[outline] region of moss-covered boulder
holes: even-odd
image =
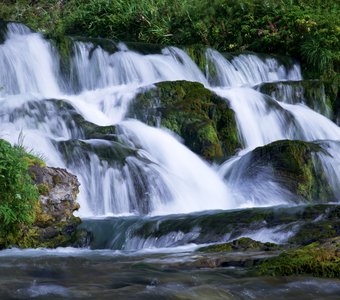
[[[231,156],[240,146],[234,114],[234,113],[227,105],[226,101],[205,88],[202,84],[195,82],[176,81],[172,82],[163,82],[156,84],[156,88],[150,89],[139,94],[132,103],[128,112],[128,116],[137,118],[150,125],[168,128],[183,138],[186,146],[199,155],[208,160],[214,160]]]
[[[271,258],[262,263],[259,268],[261,274],[272,275],[311,275],[320,277],[339,278],[340,276],[340,236],[320,242],[316,242],[303,247],[301,247],[284,252],[277,257]]]
[[[317,157],[317,153],[329,154],[322,148],[322,144],[288,140],[280,140],[256,149],[242,157],[238,163],[242,166],[242,178],[252,180],[263,173],[264,169],[271,174],[272,180],[287,190],[290,194],[290,200],[296,202],[317,202],[315,203],[334,201],[335,197],[321,166],[320,162]]]

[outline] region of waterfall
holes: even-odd
[[[242,186],[242,172],[236,162],[246,153],[257,147],[282,139],[295,139],[307,141],[328,140],[327,154],[319,154],[323,167],[335,192],[339,195],[339,146],[340,134],[340,128],[312,107],[307,107],[305,101],[289,101],[289,93],[283,91],[291,81],[302,81],[300,66],[296,63],[285,64],[276,58],[245,54],[229,57],[211,49],[206,50],[206,70],[201,70],[184,50],[174,47],[167,47],[157,54],[143,54],[130,50],[123,44],[117,44],[117,51],[110,53],[99,46],[89,42],[73,41],[67,69],[61,67],[61,59],[55,44],[21,24],[7,23],[7,39],[0,47],[0,136],[15,144],[20,136],[24,136],[24,145],[35,153],[41,155],[49,165],[67,168],[78,177],[81,183],[79,200],[81,206],[80,215],[87,216],[134,214],[160,214],[179,213],[215,209],[229,209],[247,206],[273,205],[287,203],[287,191],[274,182],[264,167],[257,179]],[[238,154],[219,166],[214,166],[203,160],[183,145],[180,138],[168,130],[149,126],[139,121],[125,118],[130,104],[139,92],[152,88],[156,82],[182,80],[199,82],[226,100],[234,111],[243,148]],[[276,94],[266,96],[258,88],[262,83],[281,83]],[[227,173],[230,180],[225,180]]]

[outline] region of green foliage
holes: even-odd
[[[12,147],[9,143],[3,140],[0,140],[0,239],[1,239],[8,235],[14,236],[19,233],[18,231],[21,225],[31,224],[34,219],[34,205],[38,197],[38,193],[28,173],[28,164],[27,155],[23,148],[19,146]]]
[[[339,2],[331,0],[238,0],[132,0],[66,0],[54,1],[50,0],[34,1],[25,0],[13,1],[3,1],[0,16],[5,19],[23,22],[36,30],[45,32],[54,37],[64,34],[111,38],[127,41],[132,41],[178,45],[186,45],[199,44],[212,47],[222,51],[242,51],[247,50],[291,55],[301,60],[308,71],[307,75],[311,78],[322,76],[326,78],[331,78],[340,70],[340,44]]]

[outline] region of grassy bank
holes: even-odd
[[[0,12],[0,18],[22,22],[34,29],[55,37],[64,34],[111,38],[120,40],[177,45],[185,45],[200,44],[212,47],[222,51],[240,51],[249,50],[259,52],[273,53],[293,56],[301,61],[305,69],[309,71],[307,77],[314,77],[333,78],[340,69],[340,52],[339,47],[340,39],[339,4],[332,0],[266,0],[215,0],[211,1],[205,0],[200,1],[196,0],[131,0],[127,1],[119,0],[64,0],[54,1],[48,0],[38,1],[18,0],[20,1],[2,0]]]

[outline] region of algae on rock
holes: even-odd
[[[309,245],[289,250],[281,254],[277,257],[271,258],[262,263],[259,267],[260,274],[264,275],[282,275],[286,276],[291,275],[311,275],[320,277],[339,278],[340,276],[340,236],[326,240],[309,244]]]
[[[178,81],[157,83],[156,87],[140,93],[131,104],[129,109],[128,116],[137,118],[150,125],[168,128],[183,138],[185,145],[197,154],[210,161],[230,157],[240,146],[234,113],[228,106],[227,102],[207,89],[201,84],[196,82]]]
[[[252,181],[263,173],[264,167],[271,175],[271,179],[280,186],[287,190],[290,195],[288,200],[299,203],[304,202],[316,202],[316,203],[333,201],[335,196],[329,183],[325,175],[317,154],[321,153],[328,155],[327,151],[322,148],[322,143],[313,143],[301,141],[287,140],[280,140],[257,148],[243,156],[237,163],[241,166],[241,175],[243,179]]]

